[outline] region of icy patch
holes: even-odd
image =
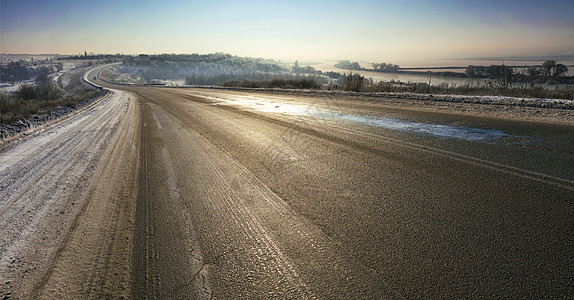
[[[508,134],[500,130],[486,129],[463,126],[454,126],[429,123],[406,121],[398,119],[345,114],[338,112],[326,110],[322,110],[306,105],[281,103],[266,99],[259,98],[252,96],[244,96],[228,99],[210,97],[208,98],[230,105],[237,105],[250,108],[261,112],[301,116],[307,116],[325,119],[335,119],[402,132],[420,135],[454,139],[477,142],[498,143],[508,145],[523,145],[532,143],[538,140],[528,136],[516,136]]]
[[[448,138],[468,141],[481,142],[489,142],[500,143],[508,145],[522,145],[534,142],[534,138],[526,136],[515,136],[507,134],[500,130],[495,130],[469,127],[465,126],[454,126],[429,123],[413,122],[390,118],[359,116],[355,115],[339,114],[319,113],[312,116],[327,118],[331,118],[340,119],[356,123],[419,135],[432,136],[440,138]]]
[[[235,98],[229,103],[233,104],[240,105],[255,109],[264,112],[285,114],[292,115],[305,115],[314,110],[310,106],[306,105],[300,105],[288,104],[270,101],[265,99],[256,98],[252,96],[243,96],[241,97]]]

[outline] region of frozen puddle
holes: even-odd
[[[526,145],[537,141],[537,139],[527,136],[516,136],[505,133],[500,130],[485,129],[462,126],[455,126],[427,123],[407,121],[391,118],[365,116],[344,114],[337,112],[317,109],[307,105],[297,105],[274,102],[264,99],[256,98],[252,96],[245,96],[231,99],[215,99],[227,104],[245,106],[260,111],[272,113],[302,116],[308,116],[326,119],[336,119],[381,128],[420,135],[430,136],[478,142],[483,142],[510,145]]]

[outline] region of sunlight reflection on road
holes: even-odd
[[[298,116],[305,116],[326,119],[334,119],[392,130],[420,135],[431,136],[442,138],[448,138],[468,141],[479,142],[499,143],[507,145],[523,145],[532,143],[537,141],[537,139],[529,136],[516,136],[508,134],[500,130],[476,128],[464,126],[453,126],[430,123],[414,122],[391,118],[346,114],[340,111],[326,110],[308,105],[296,104],[288,104],[275,101],[271,99],[267,99],[251,96],[242,96],[228,99],[218,98],[211,98],[220,104],[233,105],[237,105],[250,108],[258,111],[270,113]]]

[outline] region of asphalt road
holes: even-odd
[[[174,298],[190,295],[224,298],[430,298],[538,298],[572,296],[574,287],[574,126],[556,125],[403,110],[381,105],[331,100],[326,98],[230,91],[147,87],[125,87],[139,97],[142,114],[142,154],[136,239],[136,293]],[[346,118],[341,115],[383,117],[413,122],[503,131],[506,137],[476,141],[372,126]],[[336,111],[338,115],[320,116],[317,112]]]
[[[140,137],[135,144],[139,149],[133,231],[133,250],[130,257],[131,297],[172,299],[207,298],[239,299],[268,298],[366,299],[539,298],[568,298],[574,294],[574,125],[556,124],[466,116],[455,112],[434,112],[373,102],[351,101],[335,97],[205,89],[117,86],[98,80],[97,72],[86,75],[96,83],[131,93],[139,117],[132,118]]]

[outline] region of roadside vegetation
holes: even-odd
[[[374,84],[366,84],[361,87],[360,91],[365,92],[388,93],[407,93],[430,94],[455,95],[492,96],[504,96],[524,98],[561,99],[574,100],[574,88],[568,87],[564,87],[546,88],[543,86],[532,83],[518,83],[500,79],[486,82],[482,82],[474,84],[451,84],[443,83],[435,85],[430,85],[427,83],[423,83],[381,82]]]
[[[378,93],[410,93],[423,94],[487,96],[504,96],[526,98],[565,99],[570,100],[574,100],[574,87],[557,85],[552,88],[524,79],[523,77],[515,76],[504,68],[500,68],[500,73],[496,76],[480,82],[459,84],[450,84],[446,83],[434,84],[422,82],[402,82],[393,80],[389,82],[375,82],[357,74],[346,75],[339,85],[328,86],[329,89],[359,92]]]
[[[142,54],[134,57],[124,57],[120,71],[124,73],[136,74],[143,78],[148,83],[159,80],[174,80],[185,79],[187,84],[221,84],[224,82],[232,80],[243,80],[249,77],[262,77],[262,75],[278,75],[288,73],[288,70],[277,62],[269,59],[240,57],[222,53],[216,53],[212,54],[203,54],[177,55],[173,54],[147,55]]]
[[[289,79],[285,78],[274,78],[276,79],[258,80],[244,80],[240,82],[238,81],[229,81],[223,84],[223,86],[228,87],[256,88],[271,88],[294,89],[316,89],[320,88],[320,84],[313,78],[293,78]]]
[[[297,62],[293,66],[270,59],[241,57],[223,53],[215,53],[211,54],[197,54],[177,55],[173,54],[151,55],[141,55],[133,57],[124,57],[122,66],[117,68],[117,72],[139,76],[145,83],[156,84],[166,81],[175,80],[183,80],[186,85],[221,85],[230,86],[234,85],[281,86],[308,86],[312,88],[328,84],[330,80],[342,78],[342,74],[335,72],[323,72],[308,66],[300,67]],[[310,79],[314,80],[317,84],[307,85]],[[257,84],[253,81],[262,81]]]
[[[30,62],[21,61],[2,64],[2,81],[15,88],[14,92],[0,92],[0,124],[8,125],[18,121],[33,117],[37,119],[42,119],[49,114],[56,118],[59,114],[53,112],[67,108],[72,108],[80,102],[93,97],[102,92],[83,82],[81,78],[84,71],[92,65],[100,62],[91,60],[89,62],[74,64],[79,67],[74,70],[70,70],[63,74],[63,61]]]
[[[331,88],[349,91],[404,93],[450,94],[461,95],[482,95],[505,96],[535,98],[574,99],[574,88],[570,85],[574,84],[574,77],[567,77],[568,68],[564,65],[553,60],[547,60],[541,66],[519,67],[512,67],[504,65],[476,66],[470,65],[466,68],[464,73],[448,72],[417,72],[410,69],[401,69],[397,64],[381,63],[373,63],[373,69],[362,68],[358,62],[352,62],[346,60],[337,62],[334,67],[355,71],[373,71],[377,72],[415,74],[428,76],[430,82],[406,82],[395,81],[385,82],[375,82],[357,74],[346,75],[340,82]],[[433,76],[479,78],[485,80],[481,82],[457,84],[431,84]]]

